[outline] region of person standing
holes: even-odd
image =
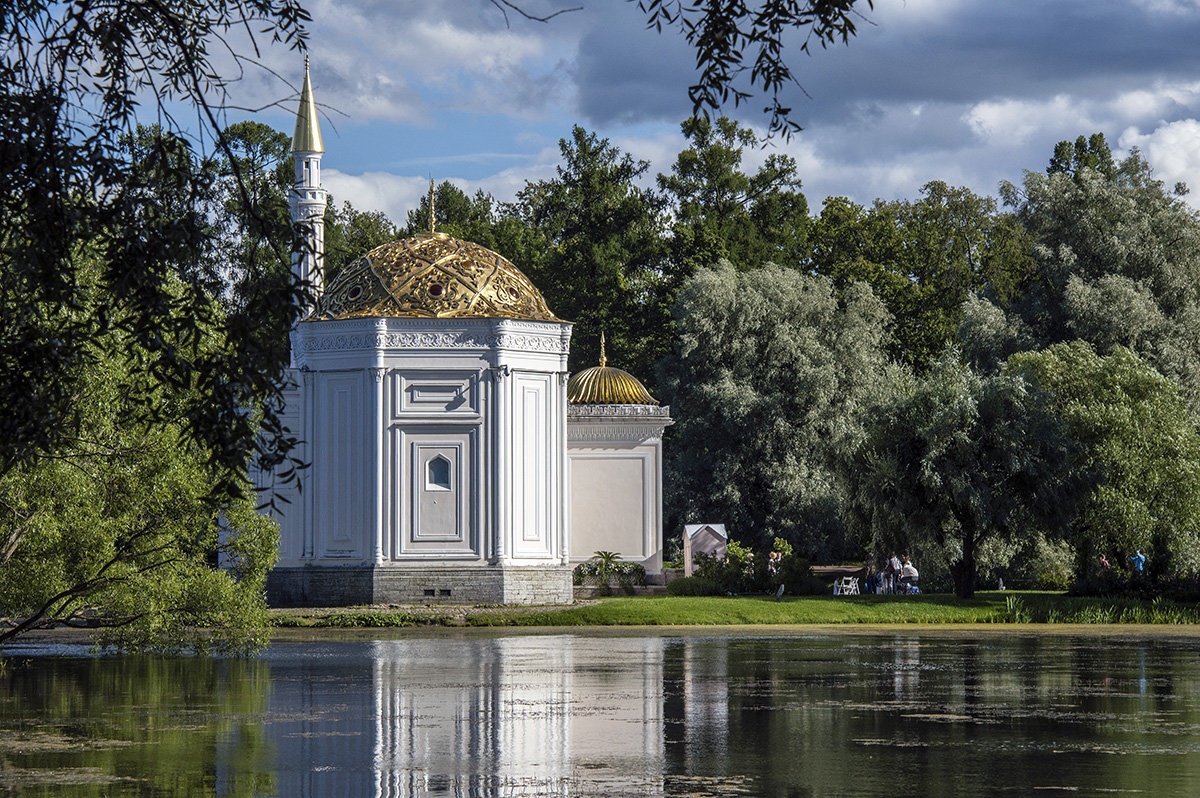
[[[888,580],[889,582],[887,592],[893,594],[897,592],[902,565],[898,556],[893,552],[889,558],[887,566]]]
[[[1132,565],[1133,571],[1136,577],[1142,575],[1146,561],[1146,557],[1141,549],[1137,549],[1135,553],[1128,558]]]

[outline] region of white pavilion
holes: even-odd
[[[567,363],[572,325],[554,316],[537,289],[511,262],[486,248],[436,232],[432,203],[430,232],[374,248],[325,283],[323,272],[323,216],[327,197],[319,179],[323,146],[307,66],[293,141],[296,180],[291,193],[292,220],[309,222],[312,237],[293,267],[320,297],[293,332],[284,422],[301,441],[297,455],[309,464],[296,484],[277,484],[271,474],[256,474],[260,488],[276,493],[281,536],[280,557],[268,580],[268,598],[275,605],[332,605],[398,603],[548,604],[572,601],[572,567],[599,550],[616,551],[623,559],[643,563],[650,574],[661,570],[661,440],[670,416],[634,377],[603,362],[568,381]]]

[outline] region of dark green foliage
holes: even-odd
[[[360,211],[347,201],[336,211],[332,196],[325,217],[325,281],[328,285],[343,267],[357,259],[376,247],[401,237],[397,227],[380,211]]]
[[[284,270],[234,274],[236,302],[217,313],[213,299],[225,294],[229,277],[210,237],[210,212],[217,199],[210,176],[178,131],[166,129],[130,144],[139,94],[194,108],[218,154],[233,155],[208,100],[225,86],[210,53],[238,55],[223,44],[231,30],[300,46],[306,14],[294,0],[210,0],[175,3],[62,3],[34,0],[0,15],[0,268],[0,474],[51,457],[81,435],[82,416],[75,404],[75,380],[92,356],[94,343],[119,330],[142,378],[127,386],[136,395],[155,391],[173,400],[154,403],[153,424],[177,425],[184,445],[196,448],[213,465],[213,493],[236,494],[247,459],[255,452],[276,461],[286,456],[290,442],[277,423],[278,375],[287,360],[286,335],[302,291]],[[100,270],[97,279],[80,280],[80,250],[90,247]],[[276,241],[275,262],[287,265],[289,236]],[[231,190],[244,195],[248,190],[235,171]]]
[[[504,207],[503,214],[521,222],[526,231],[511,253],[500,250],[538,286],[556,316],[575,322],[569,364],[573,371],[598,364],[600,332],[606,334],[610,364],[629,371],[653,386],[653,364],[670,348],[671,328],[661,277],[666,247],[660,231],[661,199],[635,183],[649,165],[633,159],[607,141],[576,126],[570,140],[559,141],[563,159],[554,179],[525,185],[514,204]]]
[[[1057,143],[1046,171],[1048,174],[1063,173],[1078,175],[1086,169],[1096,172],[1111,180],[1117,179],[1117,167],[1103,133],[1094,133],[1090,137],[1080,136],[1073,143],[1065,140]]]
[[[1075,445],[1064,433],[1048,402],[1019,377],[979,375],[959,363],[957,351],[950,350],[933,363],[928,373],[918,380],[900,382],[869,410],[865,440],[843,463],[843,475],[849,490],[847,513],[852,524],[873,551],[912,551],[920,548],[948,562],[958,598],[971,597],[976,589],[977,558],[985,544],[1021,538],[1034,528],[1061,535],[1090,485],[1087,473],[1075,470]]]
[[[811,595],[825,593],[825,585],[813,576],[809,561],[795,554],[791,544],[778,537],[770,550],[757,552],[730,540],[725,558],[719,559],[698,553],[694,562],[696,582],[676,589],[701,591],[713,588],[716,592],[671,593],[673,595],[705,595],[759,593],[775,593],[781,585],[787,595]]]
[[[1030,240],[1012,214],[999,214],[995,200],[935,180],[922,187],[923,198],[917,201],[877,202],[867,209],[841,197],[828,198],[811,232],[812,266],[816,272],[832,277],[840,287],[857,280],[869,283],[893,316],[891,353],[898,360],[921,370],[954,338],[962,315],[962,305],[974,292],[988,295],[1004,306],[1031,274]]]
[[[740,269],[754,268],[769,262],[792,267],[800,265],[807,251],[807,235],[810,224],[807,202],[800,190],[800,183],[794,158],[773,153],[753,176],[740,171],[744,151],[760,144],[752,131],[723,116],[715,122],[695,118],[687,120],[681,126],[690,146],[678,155],[670,175],[658,174],[658,185],[670,202],[674,218],[670,230],[670,279],[672,296],[680,283],[701,268],[709,267],[724,258]]]

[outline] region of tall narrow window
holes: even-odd
[[[439,455],[427,461],[426,490],[451,490],[450,463],[445,457]]]

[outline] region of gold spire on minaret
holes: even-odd
[[[292,142],[292,152],[311,152],[320,153],[324,152],[317,111],[313,95],[309,71],[309,59],[306,54],[305,63],[305,74]]]
[[[434,180],[431,176],[429,190],[429,221],[430,229],[429,231],[432,236],[436,231],[435,193],[435,185]]]
[[[600,341],[600,354],[599,363],[601,367],[605,367],[607,363],[607,360],[605,348],[605,335],[602,330]]]

